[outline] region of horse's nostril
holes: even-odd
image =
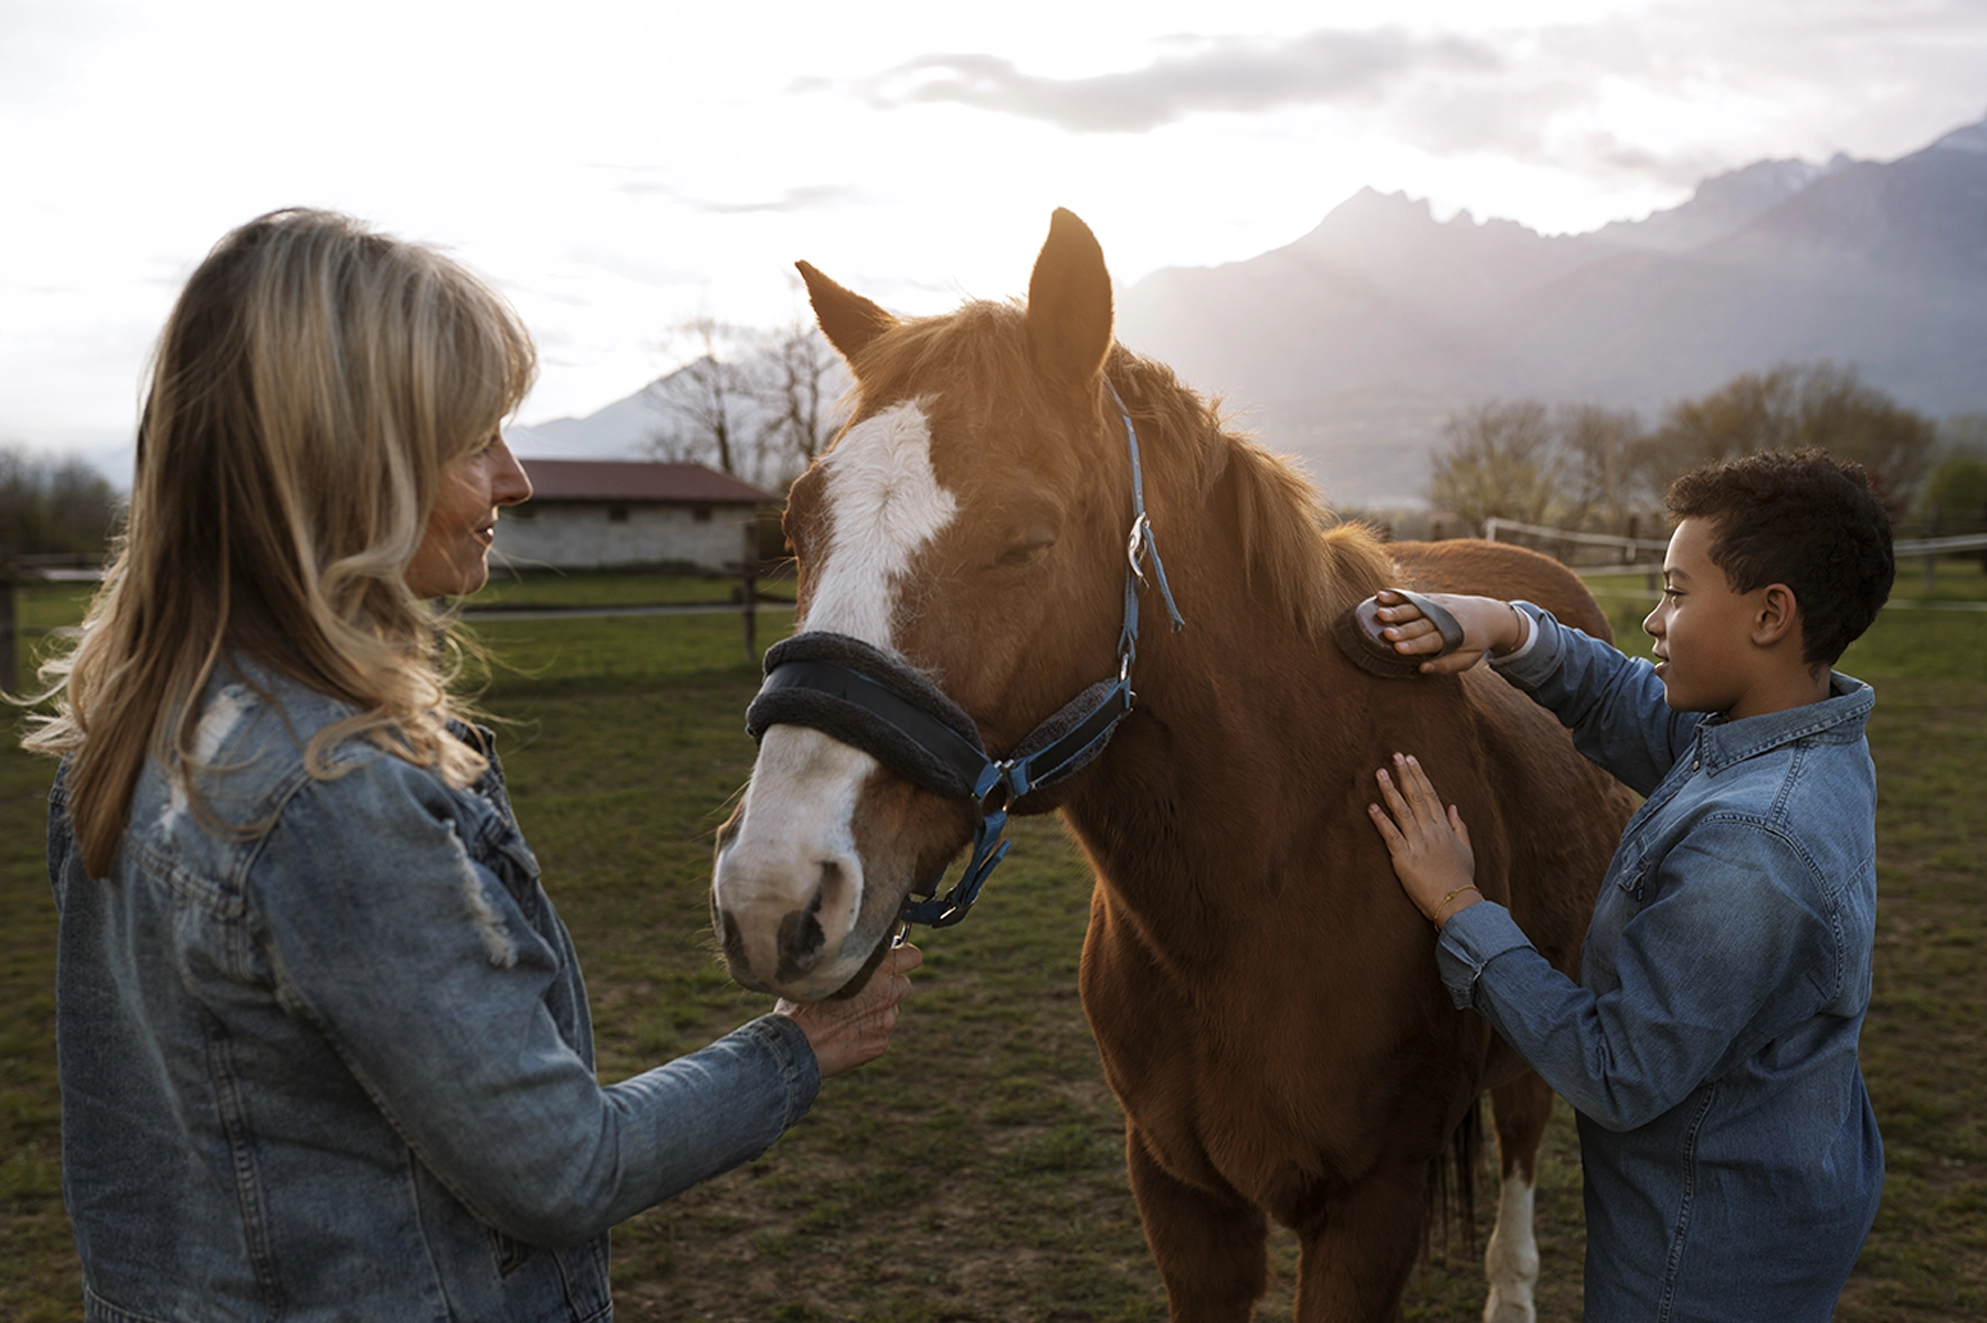
[[[742,934],[737,923],[729,911],[720,909],[718,915],[719,936],[726,960],[735,973],[749,970]]]
[[[818,963],[825,947],[825,934],[813,911],[792,910],[781,921],[778,937],[779,963],[779,979],[784,982],[807,973]]]
[[[840,863],[829,859],[819,865],[819,882],[806,907],[791,911],[782,918],[778,934],[779,978],[785,981],[806,973],[820,962],[826,948],[826,934],[819,917],[825,902],[839,898],[845,882],[845,871]]]

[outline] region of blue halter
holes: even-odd
[[[879,650],[847,636],[809,631],[778,644],[765,656],[765,680],[747,715],[747,730],[757,740],[771,724],[807,725],[862,749],[911,782],[948,798],[972,800],[978,811],[971,852],[960,879],[942,896],[936,895],[943,871],[917,886],[901,911],[901,921],[941,928],[962,921],[1013,842],[1002,839],[1011,806],[1031,791],[1052,786],[1096,757],[1136,701],[1129,675],[1137,654],[1140,588],[1147,585],[1144,564],[1148,559],[1175,633],[1185,626],[1167,581],[1145,505],[1139,444],[1128,410],[1107,377],[1104,383],[1123,423],[1130,460],[1134,516],[1126,546],[1127,564],[1117,675],[1092,686],[1024,737],[1006,759],[993,759],[981,744],[975,723],[923,676]]]

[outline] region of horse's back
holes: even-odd
[[[1405,586],[1432,591],[1530,601],[1550,611],[1557,620],[1610,644],[1615,640],[1609,620],[1578,576],[1554,559],[1523,547],[1475,539],[1457,539],[1437,542],[1401,542],[1388,548],[1410,580]]]

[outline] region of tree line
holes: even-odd
[[[123,505],[107,478],[82,459],[41,456],[21,445],[0,446],[0,561],[19,555],[87,554],[104,554]]]
[[[1663,492],[1677,475],[1704,463],[1761,451],[1817,447],[1861,464],[1872,474],[1894,516],[1944,521],[1953,532],[1987,518],[1987,415],[1973,414],[1937,423],[1860,380],[1854,369],[1824,362],[1743,373],[1705,396],[1670,404],[1653,427],[1645,427],[1636,412],[1589,405],[1549,406],[1535,399],[1491,400],[1450,415],[1444,426],[1445,445],[1431,457],[1430,502],[1480,529],[1489,517],[1584,531],[1657,536]]]
[[[1821,361],[1740,374],[1707,395],[1670,404],[1651,427],[1636,412],[1589,404],[1552,406],[1535,399],[1493,400],[1456,412],[1444,424],[1445,445],[1433,455],[1428,494],[1433,505],[1479,530],[1489,517],[1584,531],[1660,537],[1663,492],[1677,475],[1703,463],[1765,450],[1819,446],[1872,472],[1895,517],[1919,520],[1933,533],[1987,529],[1987,414],[1967,414],[1938,423],[1860,380],[1855,369]],[[762,331],[703,317],[680,323],[671,334],[679,366],[646,388],[656,421],[645,448],[658,459],[701,463],[768,489],[782,490],[807,467],[845,421],[843,397],[850,383],[841,359],[810,322]]]

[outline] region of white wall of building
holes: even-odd
[[[617,506],[600,503],[534,503],[530,506],[503,511],[497,528],[496,557],[521,571],[543,566],[565,569],[600,568],[625,565],[685,562],[715,571],[739,566],[746,546],[746,530],[755,518],[751,506],[707,505],[708,520],[697,520],[694,507],[633,503]],[[610,517],[618,510],[625,518]]]

